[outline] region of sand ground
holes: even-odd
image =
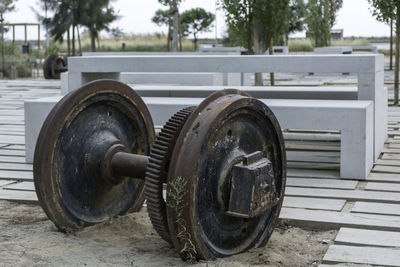
[[[4,201],[0,201],[0,265],[25,266],[184,266],[188,265],[181,260],[173,248],[159,237],[152,227],[145,208],[140,212],[113,219],[100,225],[93,226],[72,234],[66,234],[59,232],[52,222],[48,220],[40,206]],[[266,247],[254,249],[239,255],[210,262],[199,262],[192,266],[308,266],[316,265],[320,262],[329,245],[337,234],[337,230],[321,231],[312,231],[293,227],[282,221],[273,234]]]

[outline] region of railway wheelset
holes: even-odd
[[[271,110],[262,102],[240,91],[231,89],[216,92],[208,97],[198,107],[189,107],[179,111],[169,119],[156,137],[151,115],[143,100],[132,88],[119,82],[110,80],[98,80],[68,94],[55,106],[43,124],[36,146],[34,158],[34,179],[36,192],[40,203],[48,217],[63,232],[75,231],[87,226],[102,222],[114,216],[139,211],[146,198],[147,210],[154,228],[165,241],[171,243],[184,260],[214,259],[243,252],[251,248],[265,245],[275,227],[282,205],[286,181],[286,156],[281,129]]]

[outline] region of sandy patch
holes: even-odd
[[[160,238],[153,229],[145,209],[140,212],[117,218],[99,225],[87,228],[79,232],[67,235],[60,232],[48,219],[39,206],[4,201],[0,201],[0,265],[18,265],[31,266],[35,265],[46,266],[108,266],[112,265],[123,266],[186,266],[172,247]],[[274,232],[266,247],[253,249],[245,253],[211,262],[201,262],[192,266],[311,266],[320,262],[329,245],[337,234],[337,230],[323,231],[315,231],[305,230],[281,223]]]

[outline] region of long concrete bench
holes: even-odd
[[[230,88],[233,89],[237,89],[245,92],[256,98],[279,99],[304,99],[339,100],[357,100],[357,87],[335,87],[337,86],[328,87],[324,86],[306,87],[269,86],[265,87],[243,86],[176,86],[154,85],[149,85],[131,84],[132,87],[141,97],[206,97],[216,91]]]
[[[353,52],[352,47],[335,46],[332,46],[328,47],[318,47],[314,48],[314,54],[352,54]]]
[[[356,73],[358,80],[358,100],[374,101],[374,116],[373,120],[374,130],[374,156],[376,160],[382,150],[387,137],[387,93],[384,87],[384,55],[361,54],[363,55],[329,55],[269,56],[265,55],[255,56],[216,55],[160,56],[139,56],[109,57],[103,56],[75,57],[69,58],[69,72],[63,87],[68,91],[75,90],[90,81],[101,78],[121,79],[120,73],[127,72],[138,72],[142,73],[155,72],[169,73],[174,72],[187,73],[192,72],[242,74],[234,78],[238,80],[237,86],[243,86],[243,73],[265,72],[294,73]]]
[[[197,73],[199,72],[183,73],[176,72],[168,73],[154,73],[156,72],[147,73],[121,72],[119,78],[120,81],[126,83],[155,84],[182,85],[205,86],[213,86],[236,85],[240,82],[242,77],[238,74],[216,73]],[[246,49],[239,47],[219,47],[215,48],[202,49],[198,52],[83,52],[83,56],[105,56],[110,57],[133,56],[164,56],[171,55],[182,56],[211,55],[239,55]],[[251,75],[246,73],[243,84],[250,85],[251,83]],[[68,91],[67,87],[62,87],[63,95]],[[63,74],[62,80],[66,79],[67,75]]]
[[[355,52],[366,52],[364,51],[370,52],[376,54],[378,53],[378,49],[377,46],[352,46],[352,51]]]
[[[341,138],[340,173],[342,178],[365,179],[372,167],[373,163],[373,103],[370,101],[348,101],[326,100],[298,100],[262,99],[262,101],[270,107],[277,117],[282,128],[289,129],[328,130],[341,130]],[[61,99],[61,96],[57,97],[45,98],[25,101],[25,114],[26,158],[28,162],[32,162],[35,143],[42,124],[53,106]],[[202,101],[202,98],[181,98],[159,97],[143,97],[144,101],[148,107],[152,116],[155,125],[163,125],[174,113],[183,108],[188,106],[197,105]]]

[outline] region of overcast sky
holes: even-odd
[[[369,5],[367,0],[344,0],[343,8],[339,12],[336,25],[333,28],[343,28],[345,36],[389,36],[389,27],[382,23],[377,22],[368,9]],[[125,33],[149,33],[162,31],[166,32],[166,28],[159,27],[151,22],[151,18],[157,9],[164,8],[158,2],[158,0],[115,0],[111,3],[122,18],[112,24],[112,27],[121,27]],[[37,8],[37,0],[18,0],[16,5],[17,11],[5,15],[6,21],[10,23],[33,22],[37,22],[37,18],[31,8]],[[215,0],[184,0],[180,8],[181,12],[194,7],[201,7],[211,12],[215,13]],[[223,12],[218,10],[217,15],[217,33],[220,38],[223,35],[226,29]],[[37,31],[31,27],[28,33],[28,39],[36,39]],[[22,27],[16,31],[17,38],[22,39],[24,36]],[[215,28],[212,32],[202,35],[202,37],[215,37]],[[296,33],[296,37],[304,36],[304,33]],[[44,35],[44,30],[42,30],[42,39]],[[12,38],[9,33],[8,38]]]

